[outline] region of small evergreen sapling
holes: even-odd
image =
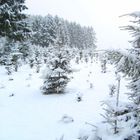
[[[49,73],[43,78],[45,79],[44,82],[43,87],[42,85],[41,89],[44,95],[45,94],[62,93],[64,92],[66,86],[70,79],[69,78],[67,74],[69,74],[71,71],[69,64],[70,63],[69,60],[69,55],[67,51],[64,50],[60,50],[54,54],[51,61],[50,61],[48,65],[48,69],[47,73]]]
[[[39,73],[40,71],[40,70],[41,64],[40,66],[41,62],[39,59],[36,59],[36,73]]]
[[[35,59],[35,63],[34,61],[36,68],[36,73],[39,73],[41,65],[40,55],[40,51],[39,50],[35,50],[35,55],[34,53],[35,57],[34,55]]]
[[[105,53],[102,49],[101,52],[99,56],[100,61],[101,65],[101,71],[102,73],[106,73],[107,71],[107,56],[106,51]]]
[[[23,61],[23,62],[27,63],[27,59],[29,56],[29,43],[27,42],[20,42],[19,46],[18,50],[19,48],[19,53],[21,53],[21,58]]]
[[[34,59],[32,58],[30,58],[29,61],[30,68],[32,69],[34,65]]]
[[[88,61],[88,56],[86,55],[84,56],[84,60],[87,64],[89,60]]]
[[[19,59],[21,54],[19,53],[14,53],[13,52],[11,61],[14,68],[14,71],[17,72],[18,71],[19,63]]]
[[[107,66],[106,68],[107,61],[105,59],[101,61],[101,68],[102,72],[101,70],[102,73],[106,73]]]
[[[12,67],[11,56],[8,56],[10,57],[6,59],[5,64],[5,69],[7,70],[7,74],[10,75],[11,75],[13,70],[12,71]]]
[[[105,115],[101,115],[105,118],[105,123],[109,124],[111,126],[111,130],[113,134],[115,134],[119,133],[120,129],[118,124],[120,120],[118,116],[120,115],[119,101],[120,87],[120,77],[118,74],[116,81],[117,79],[117,90],[115,91],[114,85],[112,86],[111,86],[109,95],[112,95],[109,97],[111,98],[106,101],[103,101],[103,105],[107,106],[103,109],[105,110]],[[114,98],[113,96],[114,94]]]
[[[113,84],[111,85],[109,85],[109,94],[111,97],[115,94],[116,90],[116,86]]]
[[[6,67],[5,65],[5,69],[7,70],[7,74],[10,75],[12,74],[12,70],[10,62],[9,65],[8,63]]]

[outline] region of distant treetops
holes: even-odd
[[[44,47],[55,46],[55,44],[58,44],[58,41],[60,46],[66,46],[75,47],[81,49],[92,48],[96,48],[96,44],[95,46],[96,41],[94,29],[91,27],[83,27],[79,24],[77,24],[74,22],[69,22],[57,16],[54,17],[49,14],[48,15],[44,17],[40,16],[31,16],[29,17],[29,21],[32,31],[32,35],[31,40],[32,44],[38,45]]]

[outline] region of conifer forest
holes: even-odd
[[[77,21],[65,18],[58,14],[50,13],[46,13],[46,15],[28,13],[29,8],[25,0],[0,0],[0,140],[140,140],[140,12],[131,11],[130,13],[124,13],[118,16],[127,20],[126,24],[117,28],[131,37],[126,40],[129,42],[130,47],[126,48],[105,48],[99,46],[98,31],[96,33],[96,26],[84,25]],[[111,40],[111,34],[109,39],[106,35],[106,40]]]

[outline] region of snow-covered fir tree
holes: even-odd
[[[3,46],[1,43],[2,48],[0,51],[0,52],[2,55],[0,56],[2,64],[4,65],[8,72],[9,75],[9,73],[11,74],[13,70],[16,71],[18,71],[19,63],[19,61],[21,57],[25,59],[25,58],[27,55],[27,46],[23,45],[29,37],[30,35],[30,29],[27,23],[26,18],[27,20],[27,15],[24,13],[23,13],[27,8],[25,5],[25,1],[23,0],[13,0],[7,1],[1,0],[0,3],[0,10],[1,14],[0,19],[0,40],[6,40],[3,42]]]
[[[0,39],[0,64],[2,65],[6,65],[7,60],[8,62],[8,57],[10,54],[12,48],[10,47],[9,42],[8,43],[5,37],[4,37]]]
[[[72,72],[71,71],[70,66],[70,52],[68,50],[67,45],[67,41],[65,39],[65,33],[63,32],[64,30],[62,28],[62,23],[57,16],[56,18],[55,16],[55,21],[57,24],[56,36],[55,45],[57,46],[50,47],[50,57],[51,59],[48,65],[49,70],[46,70],[49,72],[45,78],[44,84],[41,88],[41,89],[44,94],[59,93],[63,93],[67,84],[68,83],[70,79],[69,80],[68,73]]]
[[[28,62],[29,52],[29,48],[30,42],[28,39],[27,41],[21,42],[19,42],[18,47],[18,52],[21,54],[21,58],[23,62],[27,63]]]
[[[40,58],[40,54],[39,50],[35,50],[35,57],[34,55],[35,59],[34,57],[35,63],[34,61],[36,68],[36,72],[39,73],[40,72],[41,62]]]
[[[120,105],[119,107],[119,102],[120,86],[120,76],[118,76],[116,80],[117,80],[118,84],[117,82],[117,88],[116,92],[114,92],[112,96],[109,97],[111,98],[105,101],[103,101],[103,104],[107,105],[106,106],[106,108],[104,108],[105,112],[105,115],[101,115],[107,120],[105,122],[111,125],[111,130],[109,131],[113,131],[111,132],[115,134],[119,133],[120,130],[118,129],[120,129],[118,125],[119,118],[118,120],[118,118],[120,109],[119,111],[119,109]],[[109,92],[112,92],[112,89],[110,89],[111,91]],[[110,96],[110,93],[109,94]]]
[[[140,103],[140,12],[133,12],[135,13],[128,14],[126,14],[135,19],[131,20],[131,24],[127,26],[121,28],[121,29],[129,31],[133,38],[132,42],[131,40],[132,46],[134,48],[124,51],[116,50],[108,51],[108,56],[111,61],[111,62],[115,64],[118,72],[120,72],[124,73],[124,76],[128,78],[130,81],[127,87],[130,89],[130,92],[127,94],[129,99],[131,101],[131,105],[130,103],[129,108],[126,114],[130,118],[128,122],[130,129],[131,129],[133,130],[133,134],[129,134],[132,136],[131,140],[136,140],[139,136],[138,137],[140,130],[140,107],[139,109]]]
[[[11,60],[12,64],[13,67],[15,72],[17,72],[19,67],[19,59],[21,54],[19,53],[13,53],[11,54],[12,56]]]
[[[131,112],[130,114],[131,107],[129,103],[120,101],[120,90],[121,80],[120,75],[117,75],[116,80],[116,84],[111,87],[113,87],[113,95],[112,92],[112,88],[110,88],[109,95],[106,100],[104,100],[102,105],[105,107],[103,108],[105,112],[104,114],[101,114],[105,120],[101,122],[103,123],[98,124],[97,128],[94,135],[92,137],[93,140],[98,140],[98,138],[102,140],[109,139],[111,138],[112,139],[115,137],[120,140],[137,140],[136,136],[135,138],[134,135],[134,131],[132,128],[131,124],[133,121],[131,117],[130,118]],[[116,90],[114,92],[114,86],[116,87]],[[111,92],[111,96],[110,94]]]
[[[56,47],[55,51],[54,48],[50,50],[51,59],[47,66],[47,70],[43,71],[47,74],[44,74],[44,83],[42,87],[41,88],[43,94],[62,93],[63,93],[67,84],[68,83],[70,79],[69,79],[68,75],[71,71],[70,64],[70,58],[69,58],[70,56],[68,51],[64,48],[60,48]]]
[[[8,1],[2,0],[0,2],[0,14],[1,12],[0,21],[0,36],[7,37],[13,40],[13,39],[16,40],[20,41],[27,37],[28,36],[30,31],[25,20],[26,19],[26,15],[22,12],[27,9],[27,8],[24,3],[25,3],[25,0],[12,0]]]
[[[101,71],[102,73],[106,73],[106,68],[107,70],[106,64],[107,66],[107,60],[105,59],[103,60],[101,60]]]
[[[103,53],[101,53],[100,56],[101,67],[101,71],[102,73],[106,73],[107,69],[107,56],[105,52]]]

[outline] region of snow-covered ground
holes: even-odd
[[[100,114],[103,113],[101,103],[108,95],[109,89],[108,85],[112,84],[116,82],[114,70],[112,66],[108,66],[107,73],[101,73],[101,68],[100,63],[95,62],[88,64],[82,63],[78,65],[74,64],[73,68],[78,70],[71,75],[73,77],[67,87],[65,94],[61,94],[57,95],[56,94],[50,95],[43,95],[40,90],[40,88],[43,82],[41,78],[42,73],[36,73],[34,69],[30,69],[27,65],[21,67],[18,72],[8,76],[4,67],[0,66],[0,140],[60,140],[61,136],[65,140],[77,140],[82,136],[88,135],[94,128],[91,124],[95,125],[103,119]],[[119,97],[124,99],[125,94],[123,94],[126,90],[125,85],[125,81],[121,79],[121,97]],[[79,103],[77,99],[78,94],[83,98]],[[92,88],[89,87],[93,84]]]

